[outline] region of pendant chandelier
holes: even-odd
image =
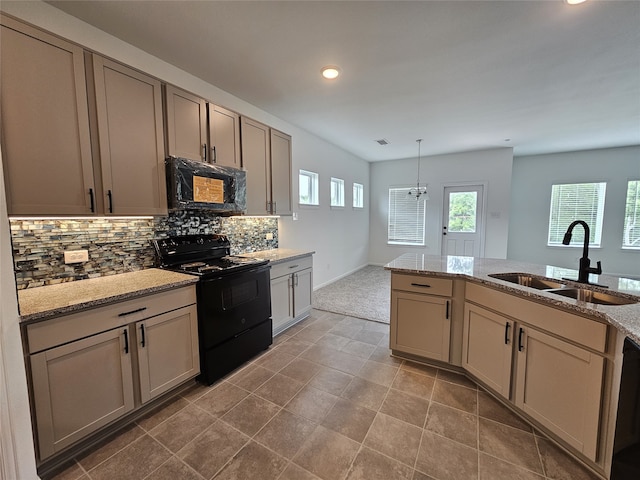
[[[417,173],[417,178],[416,187],[409,190],[408,196],[414,196],[418,201],[422,195],[426,201],[430,199],[427,192],[427,183],[422,188],[420,185],[420,162],[421,158],[420,153],[420,148],[422,139],[417,139],[416,141],[418,144],[418,150]]]

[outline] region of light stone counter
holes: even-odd
[[[314,254],[316,251],[312,251],[289,249],[285,249],[279,248],[277,249],[266,250],[250,253],[240,254],[240,256],[265,259],[270,261],[271,264],[276,264],[292,260]]]
[[[51,317],[75,312],[90,308],[193,284],[198,281],[199,277],[165,270],[153,268],[138,271],[101,277],[21,290],[17,293],[22,324]]]
[[[578,271],[551,266],[546,266],[510,260],[492,259],[456,256],[441,256],[407,253],[385,265],[385,269],[395,272],[436,275],[446,277],[462,277],[512,293],[519,296],[528,298],[599,319],[611,324],[638,343],[640,343],[640,303],[616,306],[594,304],[519,285],[490,277],[489,274],[504,273],[517,273],[530,274],[560,281],[570,287],[584,288],[583,284],[562,279],[562,277],[576,278]],[[610,275],[590,276],[591,281],[610,288],[591,286],[587,288],[605,292],[618,292],[624,296],[640,301],[640,281]]]

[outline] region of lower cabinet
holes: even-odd
[[[306,317],[310,315],[312,296],[312,258],[310,255],[305,257],[279,263],[272,266],[271,273],[271,295],[273,330],[274,336],[280,333]]]
[[[451,308],[452,280],[420,276],[416,276],[393,273],[392,278],[390,336],[390,349],[426,358],[445,362],[449,362],[451,330]]]
[[[489,387],[502,396],[508,399],[510,395],[511,377],[513,351],[514,321],[478,306],[466,303],[465,308],[463,332],[463,353],[462,364],[463,368],[485,383]]]
[[[195,287],[191,286],[56,318],[27,326],[25,331],[28,348],[33,411],[39,457],[41,461],[48,458],[180,384],[196,376],[199,372],[197,313],[195,302]]]

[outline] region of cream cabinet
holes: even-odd
[[[40,461],[46,459],[140,407],[145,403],[196,376],[199,372],[199,362],[195,287],[191,286],[126,301],[27,325],[24,329],[26,344],[28,348],[34,422]]]
[[[390,334],[390,348],[396,351],[444,362],[449,362],[451,330],[451,314],[453,286],[452,280],[432,277],[392,273],[391,282],[391,311]]]
[[[291,162],[291,137],[266,125],[246,117],[241,117],[241,142],[243,167],[247,172],[247,214],[274,214],[287,215],[292,213]]]
[[[598,441],[600,434],[600,410],[604,397],[604,373],[608,328],[606,324],[574,314],[473,283],[467,283],[466,291],[465,324],[463,340],[463,367],[492,391],[506,398],[523,413],[590,460],[596,462],[598,455]]]
[[[480,380],[494,391],[506,399],[510,398],[514,329],[514,321],[483,308],[472,304],[465,304],[463,339],[463,355],[462,364],[463,368]]]
[[[312,257],[310,255],[273,265],[271,271],[271,297],[272,313],[273,335],[277,335],[301,320],[309,316],[311,310],[312,292]]]
[[[108,215],[161,215],[167,212],[166,186],[164,164],[165,153],[162,114],[162,94],[160,81],[112,61],[93,54],[93,76],[97,126],[96,145],[99,145],[99,173],[101,178],[98,210]]]
[[[66,215],[91,214],[95,209],[95,196],[84,60],[82,48],[4,16],[0,16],[0,78],[2,158],[9,215]]]
[[[209,102],[204,99],[173,86],[167,85],[165,91],[167,142],[167,150],[169,155],[237,168],[241,168],[240,129],[240,118],[237,113]]]

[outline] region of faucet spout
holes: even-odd
[[[579,224],[584,228],[584,238],[583,253],[579,263],[578,282],[583,283],[589,283],[588,279],[590,272],[599,275],[602,273],[601,264],[600,260],[597,263],[597,268],[590,268],[590,260],[588,257],[590,230],[588,225],[585,221],[577,220],[570,224],[563,238],[562,244],[569,245],[572,237],[572,232],[575,226]]]

